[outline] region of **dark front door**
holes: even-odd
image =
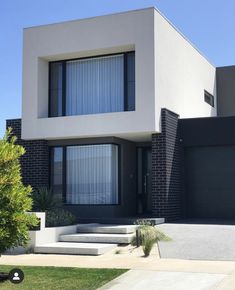
[[[147,147],[142,147],[137,149],[137,153],[138,163],[137,162],[138,170],[138,174],[137,195],[137,213],[140,214],[149,214],[151,213],[152,205],[152,173],[152,155],[151,148]]]

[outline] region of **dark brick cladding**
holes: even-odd
[[[181,202],[182,180],[182,168],[181,164],[182,160],[182,149],[180,145],[179,134],[178,115],[166,109],[162,109],[161,114],[161,133],[152,135],[152,212],[154,216],[163,217],[168,221],[175,220],[181,218],[182,213],[181,210]]]
[[[34,189],[43,186],[49,186],[49,148],[46,140],[21,140],[21,119],[6,120],[6,128],[11,127],[13,130],[13,134],[17,136],[17,144],[21,145],[25,148],[26,152],[21,158],[20,163],[21,161],[22,180],[25,185],[31,185]]]

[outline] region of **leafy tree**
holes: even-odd
[[[21,146],[15,144],[17,138],[12,135],[12,129],[8,129],[2,139],[0,139],[0,255],[8,249],[19,246],[26,246],[29,239],[28,230],[30,226],[36,226],[38,222],[36,216],[32,214],[28,214],[26,213],[32,209],[32,201],[30,194],[32,190],[30,186],[24,186],[21,179],[21,171],[19,159],[25,152],[25,149]]]

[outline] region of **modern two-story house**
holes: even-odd
[[[172,220],[184,217],[207,218],[228,218],[235,217],[235,136],[232,129],[235,124],[235,117],[229,117],[235,114],[235,67],[217,68],[211,64],[155,7],[139,10],[24,29],[22,119],[8,120],[7,127],[11,126],[18,137],[18,142],[24,146],[27,152],[21,160],[23,181],[35,188],[43,186],[51,187],[54,193],[63,200],[64,207],[76,214],[78,218],[107,218],[139,216],[160,217]]]

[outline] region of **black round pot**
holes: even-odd
[[[3,282],[7,280],[9,275],[9,273],[4,272],[0,272],[0,282]]]

